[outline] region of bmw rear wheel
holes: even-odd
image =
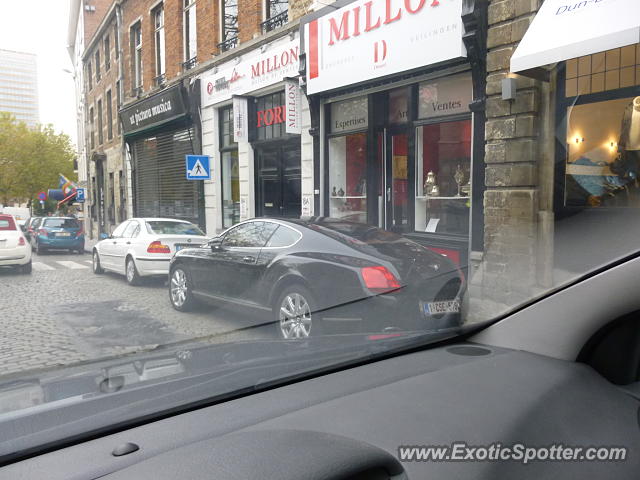
[[[127,283],[132,286],[137,286],[140,282],[140,277],[134,262],[133,258],[129,257],[126,262],[125,269]]]
[[[320,326],[318,321],[313,323],[312,315],[314,310],[315,304],[311,294],[306,288],[299,286],[290,286],[285,289],[278,299],[275,305],[276,325],[279,336],[284,339],[303,339],[320,333]]]
[[[93,253],[92,257],[92,261],[93,273],[96,274],[100,274],[104,273],[104,271],[100,264],[100,262],[99,255],[97,250],[94,250]]]
[[[189,279],[188,274],[182,266],[177,266],[170,272],[169,291],[169,295],[172,306],[179,311],[189,311],[195,306],[196,302],[192,295],[190,279]]]

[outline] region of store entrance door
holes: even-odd
[[[404,131],[394,131],[385,130],[379,133],[382,137],[381,142],[384,147],[377,150],[382,157],[381,165],[382,171],[384,199],[384,220],[382,224],[387,230],[399,233],[411,232],[411,226],[409,210],[409,182],[408,159],[408,133]]]
[[[279,142],[275,145],[256,148],[256,216],[289,217],[299,217],[301,213],[301,158],[300,141],[293,142]]]

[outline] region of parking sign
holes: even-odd
[[[83,188],[78,188],[76,191],[76,201],[81,203],[85,202],[85,189]]]

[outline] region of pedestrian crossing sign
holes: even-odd
[[[210,157],[206,155],[186,155],[186,176],[187,180],[210,180],[211,178]]]

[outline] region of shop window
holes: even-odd
[[[254,118],[256,136],[256,140],[266,140],[278,138],[284,136],[286,132],[285,115],[285,104],[284,91],[256,99],[255,103],[256,111]]]
[[[566,63],[565,97],[572,97],[608,91],[640,85],[640,44],[635,44],[569,60]]]
[[[638,180],[640,173],[640,96],[637,96],[578,105],[568,108],[566,120],[567,133],[566,144],[567,154],[565,184],[565,205],[584,207],[640,207],[640,186]]]
[[[366,186],[366,165],[367,156],[366,143],[367,137],[365,132],[329,138],[329,160],[330,216],[334,218],[343,218],[353,221],[367,223],[366,200],[367,195]]]
[[[416,134],[416,184],[415,231],[467,235],[469,227],[471,147],[471,120],[435,123],[418,127]]]
[[[228,228],[240,221],[240,206],[239,161],[237,143],[233,141],[233,111],[231,107],[220,110],[220,129],[221,187],[223,228]]]
[[[336,218],[342,218],[353,221],[367,223],[367,134],[361,131],[368,127],[368,104],[366,96],[353,99],[332,103],[330,111],[331,136],[328,141],[329,173],[329,216]]]

